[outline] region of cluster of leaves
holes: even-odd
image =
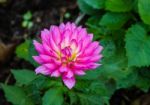
[[[29,29],[33,26],[33,22],[31,21],[32,17],[32,13],[29,11],[27,11],[23,16],[22,27],[24,28],[28,28]]]
[[[109,100],[112,95],[117,89],[124,88],[129,88],[135,86],[146,92],[150,86],[150,73],[149,69],[150,61],[150,39],[148,34],[150,30],[150,1],[148,0],[78,0],[78,5],[82,12],[89,15],[89,17],[86,23],[89,32],[94,33],[94,39],[99,41],[104,48],[103,52],[102,66],[96,69],[97,70],[88,71],[85,76],[77,77],[77,83],[75,87],[70,90],[65,87],[60,79],[51,78],[40,75],[36,75],[32,70],[22,69],[24,70],[12,70],[12,73],[17,82],[12,86],[4,84],[1,85],[5,93],[7,100],[15,105],[109,105]],[[32,60],[32,55],[36,54],[31,40],[27,40],[19,46],[16,50],[17,56],[27,61],[28,61],[36,67],[38,65]]]
[[[104,48],[103,53],[102,66],[96,71],[99,72],[99,82],[103,84],[103,85],[112,89],[111,91],[113,94],[114,90],[116,90],[122,88],[129,88],[135,86],[142,90],[146,92],[150,87],[150,72],[149,68],[150,64],[150,38],[148,34],[149,34],[150,30],[150,1],[148,0],[78,0],[79,7],[82,12],[88,15],[89,15],[89,17],[86,23],[89,32],[94,33],[94,36],[95,40],[99,40],[101,44],[102,44]],[[105,94],[99,94],[102,98]],[[114,82],[108,82],[110,83],[106,84],[109,80]],[[110,96],[108,96],[107,99],[110,99]],[[114,86],[115,87],[110,87],[110,86]]]

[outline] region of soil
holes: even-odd
[[[75,21],[75,20],[78,16],[80,11],[78,9],[77,5],[76,0],[54,0],[56,1],[50,0],[3,0],[6,2],[2,3],[0,1],[0,82],[9,82],[7,83],[12,84],[15,82],[12,76],[11,75],[10,71],[12,68],[15,69],[27,68],[32,69],[34,68],[31,64],[23,60],[16,57],[15,52],[14,52],[17,45],[18,45],[25,40],[25,39],[30,38],[38,37],[41,29],[46,28],[50,28],[48,27],[52,24],[56,24],[56,25],[63,21],[63,22],[70,21]],[[121,89],[117,91],[116,92],[112,97],[110,101],[111,105],[127,105],[131,104],[131,101],[136,99],[143,95],[145,93],[134,88],[134,90],[130,89],[130,90]],[[31,22],[32,21],[34,25],[30,28],[24,28],[22,27],[23,15],[29,10],[32,14]],[[0,105],[12,105],[8,102],[7,102],[1,89],[0,92]],[[65,13],[69,13],[71,17],[64,17]],[[145,105],[150,105],[150,104],[142,104]]]

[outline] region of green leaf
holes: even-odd
[[[86,3],[85,4],[85,0],[78,0],[77,2],[79,7],[82,12],[90,15],[92,14],[96,14],[98,11],[98,10],[93,8],[89,5]]]
[[[146,92],[148,92],[148,91],[150,87],[150,83],[149,85],[150,81],[150,77],[147,77],[143,76],[141,72],[143,72],[145,74],[146,73],[150,74],[150,71],[148,70],[144,70],[140,68],[141,69],[136,69],[132,70],[132,71],[129,76],[125,78],[118,81],[118,88],[128,88],[133,86],[137,86],[136,87],[141,89],[142,90]]]
[[[125,78],[130,72],[130,68],[127,67],[126,62],[126,57],[122,56],[118,55],[120,56],[114,56],[108,59],[104,59],[103,61],[103,65],[99,68],[101,72],[100,75],[101,73],[101,78],[104,78],[111,79],[111,78],[117,81],[118,80],[122,78]]]
[[[23,69],[19,70],[12,70],[12,74],[13,74],[18,84],[19,83],[23,85],[27,85],[32,81],[38,77],[36,76],[35,72],[29,70]]]
[[[84,0],[84,2],[85,2],[92,7],[96,9],[100,9],[104,8],[105,0]]]
[[[30,99],[21,88],[14,86],[10,86],[2,84],[2,86],[1,84],[3,91],[4,89],[5,96],[9,102],[10,102],[15,105],[34,105]]]
[[[103,53],[102,66],[101,66],[98,68],[96,69],[99,69],[101,75],[99,76],[101,77],[105,77],[103,78],[111,79],[109,78],[116,80],[122,78],[126,76],[125,74],[128,74],[128,70],[129,72],[127,65],[127,57],[125,55],[125,51],[121,49],[122,50],[117,49],[115,44],[114,42],[110,40],[106,40],[105,45],[103,42],[104,48]]]
[[[93,70],[87,71],[85,75],[83,76],[78,76],[78,79],[89,80],[93,80],[98,78],[100,74],[100,70],[98,69]]]
[[[131,10],[133,6],[134,2],[134,0],[106,0],[105,6],[106,4],[106,10],[108,10],[114,12],[127,12]]]
[[[103,15],[102,19],[100,21],[100,25],[105,26],[110,29],[119,29],[126,23],[129,18],[129,14],[125,13],[117,13],[107,12],[107,13]]]
[[[28,26],[28,21],[23,21],[22,23],[22,27],[25,28]]]
[[[26,93],[30,95],[30,99],[32,99],[32,101],[33,101],[35,105],[42,105],[42,100],[41,91],[42,90],[38,89],[38,86],[37,88],[35,84],[28,84],[30,85],[26,85],[24,89]],[[38,100],[38,101],[37,102],[37,100]]]
[[[78,98],[76,94],[76,93],[70,91],[68,94],[70,99],[70,105],[74,105],[77,104],[78,100]]]
[[[32,84],[36,86],[38,89],[42,90],[47,89],[51,87],[62,87],[63,86],[62,81],[61,83],[58,79],[56,80],[52,80],[54,79],[41,75],[39,76],[34,80],[33,79]]]
[[[133,75],[135,75],[136,79],[135,80],[134,85],[146,92],[148,92],[150,87],[150,73],[149,68],[148,70],[144,69],[139,69],[135,71],[134,70]],[[145,76],[148,75],[149,75],[149,76]]]
[[[95,95],[91,94],[84,94],[78,93],[78,98],[79,96],[80,102],[81,104],[79,105],[104,105],[103,101],[101,100],[101,96],[97,95],[93,94]]]
[[[33,60],[32,56],[37,54],[37,53],[34,48],[32,41],[33,40],[26,40],[26,41],[19,45],[16,50],[16,53],[18,57],[30,62],[32,64],[35,66],[39,65]]]
[[[128,60],[128,65],[131,66],[138,66],[136,67],[149,66],[150,64],[150,49],[149,51],[150,47],[150,38],[147,34],[145,29],[142,26],[138,25],[134,25],[130,28],[129,28],[126,34],[126,39],[125,37],[126,45],[126,49]]]
[[[150,9],[150,0],[138,0],[138,4],[139,12],[140,16],[144,23],[145,23],[150,25],[150,11],[149,13]]]
[[[100,13],[98,16],[93,16],[88,19],[86,23],[86,24],[88,27],[88,31],[89,33],[93,33],[94,35],[93,41],[94,40],[99,40],[102,36],[103,35],[105,34],[105,29],[102,27],[100,27],[99,22],[102,16]]]
[[[30,21],[28,24],[27,28],[29,29],[33,27],[33,22]]]
[[[105,57],[103,58],[108,58],[114,55],[116,50],[116,46],[114,42],[113,42],[111,37],[106,38],[101,40],[101,44],[104,48],[102,52],[102,55]]]
[[[24,58],[22,59],[28,60],[29,58],[29,52],[28,47],[29,49],[30,42],[31,41],[27,40],[26,41],[18,46],[16,50],[16,53],[19,58]]]
[[[30,20],[32,17],[32,13],[29,11],[27,12],[23,15],[23,19],[26,20]]]
[[[43,101],[42,105],[63,105],[63,97],[62,90],[59,88],[54,88],[56,89],[53,88],[51,89],[49,89],[44,95],[42,99]]]

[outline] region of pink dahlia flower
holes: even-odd
[[[52,26],[51,25],[50,30],[44,29],[41,33],[41,43],[38,42],[34,40],[34,44],[35,48],[39,54],[38,56],[33,56],[34,60],[40,64],[40,66],[35,70],[37,74],[42,73],[40,74],[48,75],[52,77],[57,77],[61,76],[63,81],[66,86],[70,89],[75,85],[75,75],[84,75],[86,70],[89,70],[97,68],[100,64],[96,63],[101,59],[102,55],[99,53],[101,52],[103,48],[98,44],[100,43],[96,41],[92,42],[93,36],[93,34],[88,34],[85,28],[80,27],[82,26],[77,27],[74,23],[69,23],[69,22],[66,24],[60,24],[60,26]]]

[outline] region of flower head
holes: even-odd
[[[40,66],[35,70],[37,74],[42,73],[40,74],[48,75],[52,77],[57,77],[61,76],[63,81],[66,86],[70,89],[75,85],[75,75],[84,75],[86,70],[89,70],[97,68],[100,64],[96,63],[101,59],[102,55],[99,53],[101,52],[103,48],[98,44],[100,43],[96,41],[92,42],[93,36],[92,34],[88,34],[85,28],[80,27],[82,26],[77,27],[74,23],[69,23],[69,22],[66,24],[60,24],[60,26],[52,26],[51,25],[50,30],[44,29],[41,33],[41,43],[38,42],[34,40],[34,44],[35,48],[39,54],[38,56],[33,56],[34,60],[40,64],[42,66]]]

